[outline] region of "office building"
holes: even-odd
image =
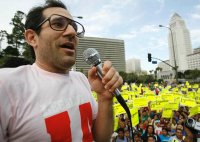
[[[77,58],[75,66],[74,65],[73,70],[75,70],[83,72],[85,74],[87,74],[87,72],[90,67],[84,60],[83,57],[83,52],[88,48],[92,48],[96,49],[99,53],[102,61],[103,62],[106,60],[110,60],[115,68],[116,68],[116,70],[120,72],[121,71],[125,72],[125,55],[124,42],[123,40],[113,39],[104,38],[90,37],[79,38],[79,43],[77,49]]]

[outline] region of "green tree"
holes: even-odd
[[[194,71],[194,78],[196,78],[200,77],[200,70],[196,69]]]
[[[185,78],[184,73],[180,72],[178,72],[178,78],[183,79],[181,78]]]
[[[158,71],[162,71],[162,68],[161,67],[157,67],[156,70]]]
[[[191,74],[190,75],[191,79],[196,80],[199,76],[200,78],[200,70],[196,69],[195,70],[191,70]]]
[[[186,70],[184,73],[184,75],[186,79],[190,79],[191,77],[191,72],[193,71],[189,70]]]
[[[23,12],[19,11],[17,11],[12,19],[10,24],[13,26],[12,32],[11,34],[7,34],[7,40],[9,45],[14,47],[20,50],[24,50],[23,49],[26,44],[24,36],[24,24],[22,22],[23,20],[26,16]]]
[[[10,56],[10,57],[3,58],[3,60],[4,62],[0,64],[1,69],[2,68],[9,67],[18,67],[18,66],[30,64],[30,60],[29,62],[27,59],[19,57]]]
[[[151,75],[154,71],[155,70],[149,70],[149,72]]]
[[[138,83],[145,83],[147,79],[147,75],[142,75],[138,76]]]
[[[127,82],[129,83],[134,82],[138,82],[138,75],[137,74],[132,72],[133,73],[128,73],[127,76]]]
[[[20,55],[19,50],[18,49],[11,46],[6,46],[8,47],[2,50],[2,54],[5,56],[16,56],[16,57]]]
[[[119,73],[121,77],[122,77],[124,81],[127,81],[127,73],[122,71],[119,72]]]
[[[147,84],[155,81],[154,77],[151,75],[146,75],[146,78],[145,83],[147,83]]]
[[[22,11],[17,11],[14,16],[11,20],[10,25],[12,25],[13,26],[11,34],[4,30],[0,32],[5,38],[6,36],[8,46],[3,50],[2,54],[4,54],[4,56],[10,55],[8,56],[10,57],[11,55],[15,57],[19,56],[27,60],[31,63],[33,63],[33,59],[30,51],[29,46],[26,42],[24,36],[25,27],[24,29],[24,23],[22,22],[26,16]],[[9,61],[6,59],[2,59],[2,60],[7,61]],[[21,61],[21,59],[18,60]],[[5,58],[7,57],[3,57]]]
[[[195,80],[200,77],[200,70],[196,69],[192,70],[186,70],[184,73],[185,79],[190,79]]]

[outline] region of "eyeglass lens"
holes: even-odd
[[[50,25],[52,29],[60,31],[63,30],[65,30],[65,27],[66,29],[69,23],[74,29],[77,33],[78,34],[83,32],[83,30],[82,26],[78,23],[76,23],[76,22],[66,18],[67,17],[56,15],[52,15],[50,19]]]

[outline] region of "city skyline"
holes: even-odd
[[[132,58],[136,58],[141,60],[141,66],[142,70],[150,70],[155,69],[157,65],[154,65],[148,62],[147,57],[147,53],[151,53],[155,57],[165,60],[169,60],[168,37],[169,30],[163,28],[159,28],[158,25],[163,24],[161,25],[169,26],[170,18],[175,12],[179,14],[185,22],[186,26],[190,33],[192,48],[196,48],[200,46],[200,28],[199,24],[200,20],[200,0],[179,0],[175,1],[171,0],[157,0],[153,1],[141,0],[113,0],[109,1],[101,0],[97,0],[93,1],[89,0],[79,1],[81,0],[75,0],[71,1],[67,0],[68,1],[63,1],[67,6],[69,10],[73,16],[83,16],[83,19],[75,19],[80,22],[85,26],[86,32],[85,36],[90,36],[95,37],[120,39],[124,40],[125,46],[125,54],[126,60]],[[37,5],[44,2],[44,0],[37,0],[29,2],[22,0],[19,3],[8,0],[2,2],[1,7],[0,17],[1,19],[0,30],[5,30],[10,31],[11,27],[9,24],[14,16],[15,12],[19,10],[27,13],[32,6]]]

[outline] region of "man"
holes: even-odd
[[[139,132],[135,132],[133,136],[133,141],[136,142],[142,142],[141,136]]]
[[[125,136],[125,132],[123,128],[118,128],[117,133],[119,134],[111,141],[114,142],[126,142],[131,141]]]
[[[113,130],[113,117],[112,102],[113,96],[112,92],[122,84],[122,79],[109,61],[105,62],[102,69],[103,75],[102,81],[97,75],[95,66],[88,71],[88,79],[82,74],[78,72],[70,71],[75,62],[78,37],[82,36],[84,32],[83,26],[79,23],[73,20],[69,12],[63,3],[58,1],[46,1],[45,5],[33,8],[27,15],[25,26],[26,30],[24,34],[28,44],[33,48],[36,58],[34,64],[11,69],[9,68],[0,70],[0,142],[72,142],[93,142],[91,141],[104,142],[109,141]],[[91,89],[97,93],[98,97],[98,106],[91,94]]]
[[[183,129],[177,128],[176,129],[176,134],[175,132],[176,135],[171,137],[169,140],[171,142],[183,142],[184,138],[182,132],[183,134]]]
[[[153,136],[148,136],[147,138],[147,142],[156,142],[155,137]]]
[[[162,132],[159,136],[159,137],[162,142],[168,142],[170,138],[170,136],[169,136],[167,128],[162,128]]]

